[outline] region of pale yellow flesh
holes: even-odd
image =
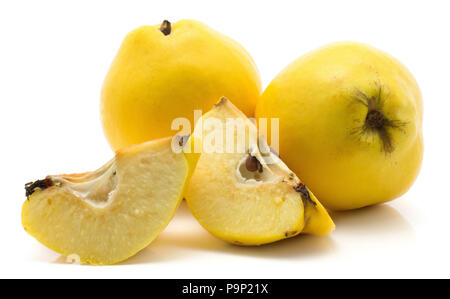
[[[334,224],[324,208],[320,204],[310,192],[311,198],[316,204],[303,200],[301,195],[292,188],[300,182],[296,176],[281,162],[262,170],[264,174],[271,173],[264,182],[256,182],[242,181],[236,173],[242,158],[247,153],[209,153],[203,152],[198,163],[187,190],[186,199],[190,209],[201,225],[214,235],[229,242],[242,245],[259,245],[294,236],[302,232],[325,235],[334,229]],[[194,137],[198,138],[200,127],[208,118],[215,118],[221,120],[224,125],[227,118],[237,119],[242,118],[249,130],[256,132],[255,126],[229,101],[224,99],[205,115],[195,130]],[[254,148],[254,140],[249,137],[246,141],[246,149]],[[204,139],[211,131],[203,130],[202,135]],[[237,130],[234,136],[236,145]]]
[[[82,263],[96,264],[113,264],[126,259],[149,245],[166,226],[172,217],[182,197],[186,181],[189,174],[189,166],[184,154],[175,154],[171,148],[171,137],[142,144],[121,150],[107,168],[112,170],[101,169],[100,173],[106,172],[108,176],[118,176],[115,191],[110,197],[92,191],[101,184],[89,186],[93,201],[88,201],[73,191],[83,178],[83,176],[53,176],[54,180],[62,183],[43,190],[36,190],[23,205],[22,222],[26,231],[46,246],[66,256],[77,255]],[[89,174],[84,177],[91,177],[96,175]],[[70,185],[75,181],[75,186]]]

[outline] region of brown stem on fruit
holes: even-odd
[[[165,36],[169,35],[171,32],[171,24],[168,20],[164,20],[161,25],[159,29]]]
[[[30,182],[25,184],[26,195],[27,199],[33,194],[36,188],[39,188],[39,190],[43,190],[53,186],[53,182],[51,179],[47,178],[46,178],[42,180],[38,180],[34,182]]]

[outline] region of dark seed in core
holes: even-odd
[[[245,164],[248,171],[252,172],[259,171],[260,173],[263,171],[261,163],[259,161],[256,157],[249,155],[246,161],[246,164]]]

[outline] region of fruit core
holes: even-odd
[[[244,154],[239,160],[237,164],[236,175],[239,181],[250,184],[259,183],[263,183],[278,180],[282,180],[290,171],[278,157],[278,156],[270,151],[263,153],[261,153],[258,146],[251,146],[248,153]]]
[[[111,161],[103,167],[95,172],[78,175],[65,175],[49,176],[45,179],[36,181],[25,185],[27,199],[37,190],[44,190],[51,187],[60,188],[64,189],[78,197],[93,207],[98,208],[104,208],[111,203],[118,185],[118,177],[115,163]]]
[[[263,172],[263,169],[261,164],[257,158],[253,156],[249,155],[248,156],[245,165],[248,171],[253,172],[257,171],[261,173]]]
[[[242,156],[238,163],[237,168],[236,174],[239,180],[244,183],[260,183],[269,181],[273,179],[273,177],[271,173],[267,167],[267,165],[262,165],[258,158],[249,153]]]

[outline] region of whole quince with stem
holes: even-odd
[[[104,132],[112,148],[116,149],[154,139],[173,135],[171,124],[174,119],[182,117],[187,118],[194,124],[194,110],[207,111],[220,97],[225,96],[233,100],[236,105],[249,116],[253,116],[256,103],[262,90],[259,75],[254,62],[245,49],[235,41],[197,21],[183,20],[172,24],[168,21],[152,26],[142,26],[129,33],[125,38],[106,76],[101,93],[101,113]]]

